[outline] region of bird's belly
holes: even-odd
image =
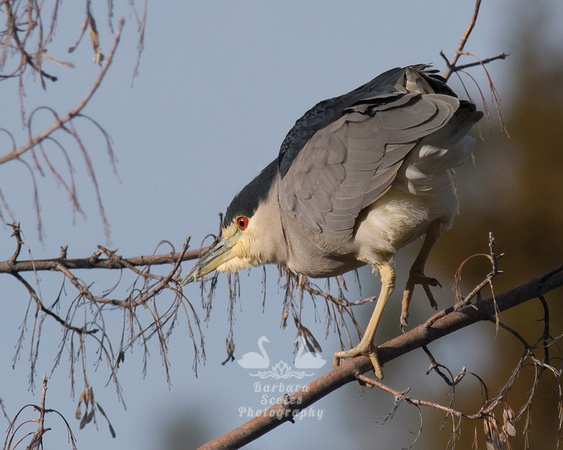
[[[301,233],[288,233],[288,258],[283,263],[293,271],[311,277],[323,277],[336,276],[358,268],[366,264],[374,265],[387,263],[399,249],[426,233],[429,225],[436,220],[440,220],[442,224],[449,228],[458,209],[458,203],[453,182],[449,173],[444,173],[439,183],[440,189],[431,189],[424,194],[415,194],[404,190],[399,187],[393,187],[377,201],[362,211],[356,222],[355,234],[350,238],[341,238],[325,237],[321,234],[314,234],[304,228]],[[302,226],[291,218],[288,226]]]
[[[425,234],[430,224],[436,220],[440,220],[445,225],[449,227],[458,209],[457,197],[452,183],[451,189],[442,189],[439,193],[435,192],[431,195],[416,195],[397,188],[392,188],[381,198],[363,211],[358,221],[357,229],[354,242],[358,250],[359,258],[371,264],[384,263],[388,262],[399,249]]]

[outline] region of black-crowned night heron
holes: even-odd
[[[466,134],[483,115],[468,101],[459,100],[443,79],[425,64],[391,69],[350,93],[320,102],[298,120],[283,142],[278,157],[234,197],[225,214],[222,229],[222,240],[200,259],[181,283],[186,284],[212,271],[231,272],[266,263],[279,263],[297,273],[312,277],[326,277],[339,275],[367,264],[380,274],[382,286],[371,319],[359,344],[350,350],[335,353],[333,362],[336,367],[342,358],[366,355],[371,358],[376,376],[383,377],[373,340],[384,308],[394,288],[395,274],[390,262],[394,254],[403,246],[424,235],[424,243],[412,266],[402,301],[401,325],[406,325],[409,304],[416,284],[422,285],[432,305],[436,306],[429,287],[438,285],[437,280],[425,276],[424,267],[430,251],[439,235],[441,226],[450,228],[459,209],[452,171],[466,160],[474,148],[475,140]]]

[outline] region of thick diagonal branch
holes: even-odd
[[[563,265],[541,276],[492,298],[479,300],[475,303],[441,317],[429,326],[423,324],[408,332],[377,347],[380,364],[384,364],[408,352],[426,345],[442,337],[480,321],[494,319],[496,312],[501,312],[543,295],[563,285]],[[291,421],[301,411],[345,384],[356,380],[357,375],[367,372],[372,368],[370,359],[366,357],[359,357],[344,361],[340,366],[307,385],[306,389],[299,391],[287,398],[285,402],[277,404],[262,414],[228,433],[201,447],[205,449],[218,448],[238,448],[249,443],[285,422]]]

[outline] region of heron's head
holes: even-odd
[[[183,286],[215,270],[222,272],[233,272],[270,262],[275,262],[279,260],[276,254],[280,247],[281,229],[279,229],[279,212],[277,208],[277,195],[271,195],[274,190],[278,172],[277,159],[269,165],[234,198],[227,209],[222,226],[222,239],[200,258],[198,262],[181,282]]]

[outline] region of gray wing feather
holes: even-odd
[[[356,219],[362,210],[384,195],[391,185],[404,159],[420,139],[443,127],[451,118],[459,106],[459,101],[450,95],[409,93],[401,86],[397,86],[395,91],[389,92],[386,101],[382,102],[382,94],[374,98],[362,99],[352,106],[343,110],[341,117],[314,133],[299,152],[280,182],[279,199],[282,209],[308,226],[313,232],[345,238],[353,234]]]

